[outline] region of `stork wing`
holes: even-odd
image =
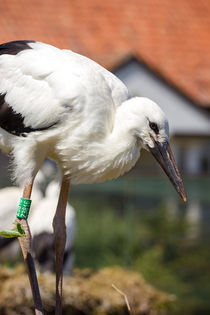
[[[32,131],[43,130],[50,128],[58,122],[62,113],[67,109],[59,105],[64,101],[58,97],[50,84],[48,79],[55,70],[56,66],[56,52],[59,56],[59,50],[54,47],[40,43],[37,44],[38,49],[33,49],[32,45],[37,43],[32,41],[15,41],[0,45],[0,127],[4,129],[8,132],[15,135],[23,135]],[[45,45],[45,49],[39,49]]]
[[[0,45],[0,127],[13,134],[18,135],[22,135],[29,132],[48,129],[62,120],[64,116],[75,121],[80,114],[79,124],[83,118],[89,116],[87,128],[97,131],[96,125],[100,127],[99,130],[103,134],[112,130],[116,107],[129,97],[127,89],[121,81],[108,71],[93,61],[85,57],[66,50],[61,50],[53,46],[38,42],[28,41],[16,41]]]

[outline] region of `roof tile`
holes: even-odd
[[[104,1],[90,0],[79,0],[75,1],[65,0],[12,0],[0,2],[1,21],[0,30],[0,42],[19,39],[31,39],[43,41],[65,48],[73,49],[90,57],[110,68],[116,64],[129,54],[133,54],[162,76],[195,102],[202,106],[210,107],[210,43],[209,39],[210,27],[210,2],[206,0],[178,0],[174,1],[162,0],[132,0],[128,1],[122,0],[108,0]]]

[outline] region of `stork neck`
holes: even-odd
[[[119,173],[116,177],[128,171],[132,167],[134,166],[139,157],[140,153],[140,149],[135,134],[132,129],[131,119],[128,116],[128,120],[126,119],[127,115],[122,115],[122,113],[117,111],[116,116],[114,127],[111,134],[107,138],[104,144],[104,148],[103,152],[106,152],[104,159],[107,159],[107,164],[110,163],[110,167],[116,168]]]

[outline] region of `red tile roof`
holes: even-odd
[[[107,0],[103,1],[95,0],[6,0],[0,2],[1,21],[0,26],[0,42],[18,39],[33,39],[47,42],[63,48],[68,48],[84,54],[94,59],[110,69],[130,53],[146,63],[152,69],[157,72],[200,106],[210,107],[210,2],[206,0],[128,0]]]

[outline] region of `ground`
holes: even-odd
[[[82,314],[101,315],[110,314],[114,315],[121,314],[130,314],[125,301],[125,297],[112,287],[112,284],[126,295],[132,314],[138,315],[139,314],[150,315],[169,314],[173,308],[175,297],[166,294],[153,288],[152,286],[148,285],[140,275],[123,269],[118,267],[106,268],[94,273],[88,269],[80,270],[75,270],[73,277],[64,277],[64,283],[63,306],[63,315],[72,314]],[[0,272],[0,314],[5,315],[29,315],[34,314],[33,309],[32,298],[28,280],[22,264],[12,270],[2,266]],[[40,286],[41,294],[46,315],[50,315],[54,313],[55,299],[55,276],[51,274],[45,275],[40,274],[38,278]]]

